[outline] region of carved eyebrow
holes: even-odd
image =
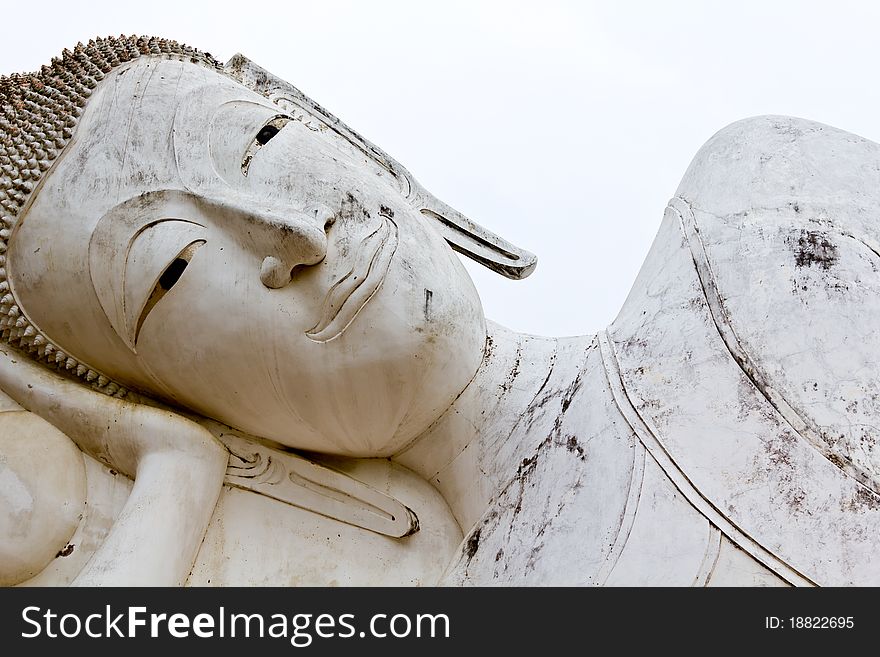
[[[272,138],[276,136],[285,125],[291,121],[290,117],[279,115],[271,119],[262,126],[251,143],[246,150],[242,158],[241,169],[243,175],[247,176],[250,163],[257,151],[269,142]]]

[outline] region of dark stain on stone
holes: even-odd
[[[623,342],[621,346],[623,350],[627,351],[634,350],[645,350],[648,346],[647,340],[643,338],[639,338],[635,336],[631,336]]]
[[[531,549],[527,563],[527,567],[529,571],[533,571],[539,555],[543,545],[537,545]]]
[[[432,300],[433,292],[432,290],[426,288],[425,291],[424,314],[426,320],[430,320],[431,304]]]
[[[563,396],[561,409],[563,414],[566,413],[571,403],[573,398],[580,388],[582,384],[582,372],[578,372],[577,378],[572,382],[566,390]]]
[[[880,496],[863,486],[859,486],[854,495],[850,501],[841,505],[844,511],[858,512],[859,511],[873,511],[880,510]]]
[[[769,454],[771,463],[775,466],[785,466],[790,467],[791,465],[790,457],[787,451],[774,445],[770,445],[767,449]]]
[[[554,370],[557,356],[555,351],[551,357],[547,374],[541,385],[527,408],[523,414],[523,418],[526,422],[528,428],[531,428],[536,418],[537,412],[543,409],[548,401],[560,393],[557,391],[544,392],[547,387]]]
[[[468,560],[471,560],[476,554],[479,548],[481,533],[481,527],[477,527],[470,536],[466,542],[464,548],[464,552]]]
[[[566,440],[565,445],[566,449],[573,454],[577,455],[578,458],[582,461],[586,460],[586,456],[585,451],[579,443],[577,439],[574,435],[569,435]]]
[[[792,447],[797,443],[797,437],[790,432],[784,431],[776,438],[771,439],[765,443],[764,447],[769,457],[770,462],[774,467],[782,469],[789,472],[784,476],[790,476],[790,472],[793,467],[791,452]]]
[[[797,514],[803,512],[803,503],[806,497],[806,493],[800,488],[795,489],[797,490],[792,491],[788,498],[788,504],[793,514]]]
[[[517,501],[515,505],[513,513],[514,517],[518,516],[521,511],[527,482],[530,476],[536,469],[538,460],[542,452],[552,444],[552,437],[548,436],[536,449],[533,455],[522,460],[511,483],[519,483],[519,492]]]
[[[796,267],[810,267],[815,266],[828,270],[838,259],[838,251],[836,246],[828,240],[825,234],[815,231],[802,230],[798,239],[794,252]]]
[[[507,393],[511,388],[520,371],[520,367],[522,355],[522,346],[519,344],[516,354],[513,366],[511,368],[509,373],[502,384],[501,387],[504,393]]]
[[[66,557],[73,553],[75,546],[76,545],[68,543],[65,547],[60,550],[55,556],[56,558],[61,557]]]
[[[494,352],[494,345],[495,347],[494,341],[491,335],[487,335],[485,346],[485,360],[489,360],[492,356]]]
[[[546,439],[541,445],[536,453],[529,457],[523,459],[518,469],[516,476],[517,479],[522,480],[526,479],[535,469],[541,447],[548,443],[550,439]]]

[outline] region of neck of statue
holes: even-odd
[[[547,338],[516,333],[489,321],[486,355],[474,378],[446,412],[411,445],[394,459],[427,479],[442,493],[463,531],[467,533],[486,511],[493,498],[512,482],[541,444],[552,439],[552,428],[556,419],[564,413],[583,379],[584,353],[588,351],[593,340],[591,336],[568,338]]]

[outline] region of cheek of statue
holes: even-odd
[[[449,404],[479,364],[485,339],[485,327],[478,297],[460,262],[446,244],[417,216],[400,207],[392,219],[373,212],[371,222],[339,217],[328,231],[327,257],[319,264],[298,269],[286,286],[271,289],[260,281],[258,260],[224,231],[211,230],[181,276],[150,311],[138,337],[137,358],[156,383],[156,390],[178,403],[243,430],[301,449],[372,456],[387,455],[409,440]]]

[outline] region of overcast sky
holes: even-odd
[[[529,279],[514,283],[468,263],[489,317],[520,331],[552,335],[584,334],[602,328],[615,317],[653,240],[665,207],[695,152],[715,131],[740,118],[767,113],[805,116],[880,141],[880,88],[878,84],[880,5],[864,2],[683,1],[643,2],[455,2],[300,0],[238,2],[179,0],[60,2],[4,2],[0,72],[32,71],[78,41],[118,33],[166,36],[207,51],[224,62],[238,51],[295,85],[405,165],[431,192],[478,222],[539,256],[539,267]]]

